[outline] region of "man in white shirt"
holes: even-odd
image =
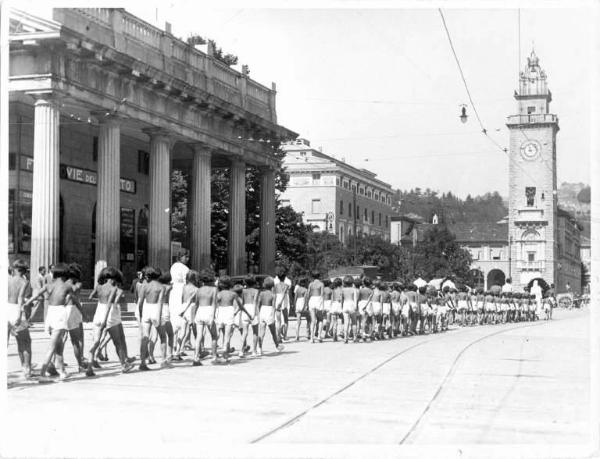
[[[181,329],[181,323],[183,320],[179,315],[182,310],[182,297],[183,291],[186,281],[186,277],[190,269],[187,265],[189,261],[189,254],[186,252],[179,256],[178,260],[172,265],[170,270],[172,287],[169,297],[169,306],[171,318],[174,328]]]
[[[512,281],[511,278],[507,278],[505,283],[502,288],[502,293],[512,293],[513,291]]]

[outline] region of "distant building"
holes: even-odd
[[[305,139],[299,139],[282,146],[285,152],[284,166],[289,176],[289,183],[281,198],[282,205],[289,204],[297,211],[302,213],[304,223],[313,225],[320,231],[327,231],[338,236],[341,242],[345,243],[349,235],[358,234],[377,235],[389,241],[391,217],[395,215],[392,205],[393,190],[391,185],[376,178],[376,174],[366,169],[360,169],[311,147],[310,142]]]
[[[413,213],[403,214],[404,215],[394,216],[391,219],[391,226],[390,230],[391,238],[391,243],[402,246],[415,246],[418,241],[418,225],[424,224],[424,219],[418,215]]]
[[[585,271],[582,275],[583,288],[589,291],[589,287],[591,282],[591,241],[589,237],[582,235],[580,243],[580,256],[582,264]]]

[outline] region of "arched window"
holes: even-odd
[[[541,238],[540,234],[536,231],[531,229],[524,231],[522,235],[522,240],[529,241],[537,241],[541,239]]]

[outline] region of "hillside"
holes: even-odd
[[[396,199],[399,204],[398,208],[401,214],[413,213],[418,215],[430,223],[435,213],[440,220],[445,220],[448,224],[465,223],[494,223],[506,218],[508,214],[507,199],[500,196],[498,192],[491,192],[481,196],[467,196],[464,200],[455,196],[450,192],[441,194],[428,188],[424,190],[418,188],[407,191],[396,190]],[[590,187],[582,183],[569,183],[563,182],[558,190],[558,200],[559,206],[573,214],[584,227],[583,234],[589,237],[591,208],[589,200],[590,192]]]

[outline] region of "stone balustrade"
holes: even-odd
[[[558,116],[553,114],[529,114],[527,115],[512,115],[507,118],[507,125],[520,125],[538,123],[558,123]]]
[[[168,33],[136,17],[122,9],[100,8],[55,8],[53,18],[67,28],[85,35],[96,41],[113,48],[136,59],[145,66],[153,67],[169,74],[186,84],[204,90],[225,101],[243,108],[253,114],[275,122],[275,91],[264,86],[231,68],[214,57],[201,51]]]

